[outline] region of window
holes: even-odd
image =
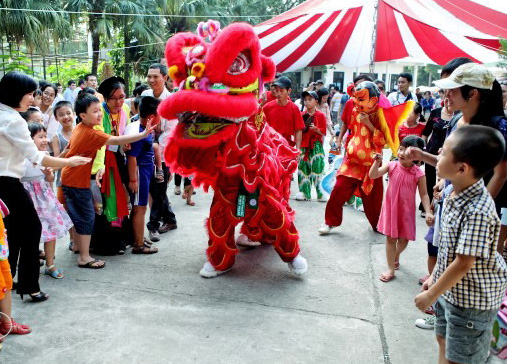
[[[333,72],[333,83],[332,87],[333,85],[337,91],[338,90],[341,92],[343,92],[344,88],[344,72]]]
[[[314,82],[318,80],[322,79],[322,71],[314,71],[313,74],[313,80]]]

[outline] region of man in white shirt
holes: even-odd
[[[149,233],[150,240],[155,242],[160,240],[159,233],[164,233],[177,228],[177,222],[169,201],[167,195],[167,186],[170,176],[170,172],[162,161],[162,169],[157,168],[157,177],[164,180],[153,177],[150,186],[150,192],[153,202],[150,208],[150,217],[147,226]],[[171,94],[165,86],[168,76],[167,67],[160,63],[154,63],[148,68],[147,81],[150,89],[143,91],[141,96],[151,96],[163,100],[167,98]],[[156,130],[156,134],[155,143],[160,145],[158,149],[160,154],[163,156],[163,149],[166,143],[169,133],[177,124],[177,120],[171,120],[161,119],[159,126],[160,129]]]
[[[340,91],[336,91],[334,95],[331,100],[331,118],[334,126],[338,123],[338,114],[340,107],[341,100],[343,96],[343,95]]]
[[[63,92],[63,88],[61,84],[60,83],[56,83],[57,89],[57,93],[51,107],[54,107],[58,102],[62,101],[66,100],[65,99],[62,93]]]
[[[400,73],[397,83],[398,87],[398,92],[392,92],[388,97],[389,102],[390,100],[391,105],[395,106],[403,103],[412,99],[414,102],[418,102],[418,99],[414,92],[410,92],[410,87],[412,84],[413,78],[410,73]]]
[[[69,80],[68,82],[68,86],[64,92],[63,95],[64,99],[74,105],[75,99],[74,91],[76,88],[76,82],[73,80]]]
[[[74,100],[74,101],[76,100],[79,93],[79,92],[85,88],[86,88],[86,84],[84,80],[82,79],[81,78],[78,82],[78,87],[77,87],[73,90]]]

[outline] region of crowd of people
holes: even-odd
[[[425,238],[428,248],[427,265],[429,274],[418,280],[424,289],[415,299],[416,307],[428,315],[416,321],[416,327],[434,329],[439,347],[439,363],[484,363],[489,353],[493,323],[500,305],[506,296],[507,282],[507,256],[504,249],[507,232],[507,172],[507,156],[506,81],[498,80],[484,67],[466,58],[456,58],[443,67],[440,80],[434,82],[439,89],[436,100],[429,91],[420,96],[410,91],[412,75],[405,73],[399,75],[397,91],[385,96],[385,84],[366,75],[356,76],[353,85],[356,99],[365,98],[367,103],[374,95],[383,109],[414,101],[413,108],[396,131],[400,144],[396,157],[383,164],[383,150],[386,140],[379,121],[356,109],[362,104],[338,93],[331,97],[329,108],[323,107],[321,101],[330,94],[322,82],[311,83],[294,105],[289,98],[292,84],[289,79],[280,75],[271,86],[271,94],[267,95],[264,110],[268,123],[301,151],[298,174],[299,191],[296,200],[311,201],[311,189],[315,187],[318,201],[326,201],[319,187],[324,171],[324,151],[322,147],[328,125],[337,130],[331,134],[330,143],[339,154],[344,149],[344,158],[336,178],[336,184],[326,205],[325,223],[317,231],[324,236],[342,224],[343,207],[354,193],[363,199],[365,214],[374,231],[386,235],[386,259],[388,269],[378,277],[383,282],[391,282],[400,266],[401,254],[416,237],[416,193],[418,189],[421,201],[419,208],[429,228]],[[384,197],[381,175],[389,174],[387,191]]]
[[[415,323],[422,328],[434,328],[440,349],[440,359],[458,363],[479,363],[487,354],[492,323],[507,288],[507,264],[502,256],[507,235],[507,155],[506,82],[496,80],[486,68],[463,57],[447,63],[435,84],[440,90],[435,100],[429,91],[420,96],[411,90],[412,74],[399,74],[398,91],[387,94],[384,82],[359,74],[350,85],[352,96],[327,89],[321,80],[310,84],[295,104],[291,99],[292,80],[280,74],[266,89],[259,102],[268,124],[299,151],[296,201],[311,201],[313,188],[319,202],[326,202],[325,221],[317,233],[327,235],[342,224],[344,206],[354,194],[363,200],[365,214],[374,231],[386,236],[386,270],[378,278],[386,283],[395,279],[403,251],[416,239],[416,192],[420,195],[419,209],[429,228],[426,235],[428,275],[418,280],[424,291],[415,298],[416,307],[429,315]],[[54,257],[56,241],[69,235],[69,250],[76,254],[78,268],[103,269],[107,263],[90,255],[124,254],[129,245],[133,254],[153,254],[159,251],[153,244],[161,235],[177,228],[177,221],[168,198],[168,184],[173,175],[164,162],[163,151],[177,120],[162,120],[157,111],[160,102],[176,91],[170,82],[166,66],[156,62],[147,71],[147,84],[137,85],[131,98],[127,95],[124,79],[115,76],[98,83],[97,76],[89,73],[80,81],[69,80],[67,88],[34,79],[20,72],[8,72],[0,81],[0,278],[0,334],[28,334],[31,328],[11,320],[12,289],[38,303],[49,298],[39,287],[39,266],[44,265],[44,273],[55,280],[65,278]],[[383,150],[390,138],[380,124],[382,120],[368,115],[364,110],[407,106],[413,104],[396,131],[399,146],[388,163],[384,162]],[[331,151],[344,156],[329,200],[320,185],[326,168],[325,136],[328,135]],[[189,206],[194,206],[192,178],[174,174],[175,194],[183,197]],[[463,350],[465,338],[476,345],[467,352]],[[386,195],[382,176],[388,174]],[[144,220],[150,205],[149,222]]]
[[[70,79],[67,88],[63,93],[61,87],[44,81],[37,81],[22,72],[8,72],[0,80],[0,205],[2,214],[0,220],[0,310],[1,314],[0,335],[30,333],[30,328],[11,320],[11,290],[15,289],[22,299],[27,295],[34,302],[41,302],[50,298],[39,287],[39,268],[44,265],[43,274],[55,279],[64,279],[63,271],[58,268],[55,251],[57,240],[69,237],[69,250],[76,254],[78,268],[100,269],[105,267],[106,262],[92,257],[91,252],[100,255],[124,254],[127,247],[132,246],[132,254],[153,254],[159,251],[152,243],[160,240],[160,235],[177,228],[177,222],[167,195],[168,184],[172,175],[161,157],[170,132],[178,121],[161,119],[157,110],[161,101],[170,95],[167,68],[158,62],[150,66],[147,76],[147,84],[137,84],[132,96],[128,99],[124,79],[112,76],[98,84],[96,75],[89,74],[77,83]],[[183,197],[190,206],[196,205],[192,198],[194,193],[190,177],[186,177]],[[175,185],[175,195],[181,195],[179,178]],[[150,208],[149,221],[144,222],[148,205]],[[145,238],[146,229],[150,239]]]

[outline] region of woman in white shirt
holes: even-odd
[[[47,153],[38,150],[30,136],[25,120],[20,116],[19,112],[25,112],[33,102],[33,93],[37,88],[37,82],[29,76],[20,72],[9,72],[0,79],[0,197],[10,210],[10,214],[5,219],[5,226],[8,232],[10,252],[9,259],[13,278],[18,267],[18,277],[17,292],[22,296],[27,293],[33,301],[38,302],[46,300],[49,296],[40,291],[38,280],[39,276],[39,244],[41,233],[41,225],[31,200],[20,181],[25,173],[25,158],[37,166],[60,168],[67,166],[72,167],[90,162],[90,158],[72,157],[67,159],[50,157]]]

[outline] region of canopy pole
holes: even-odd
[[[370,63],[369,67],[370,73],[374,73],[375,71],[375,58],[376,46],[377,32],[377,28],[379,0],[375,0],[374,10],[373,21],[372,43],[372,45],[370,55]]]

